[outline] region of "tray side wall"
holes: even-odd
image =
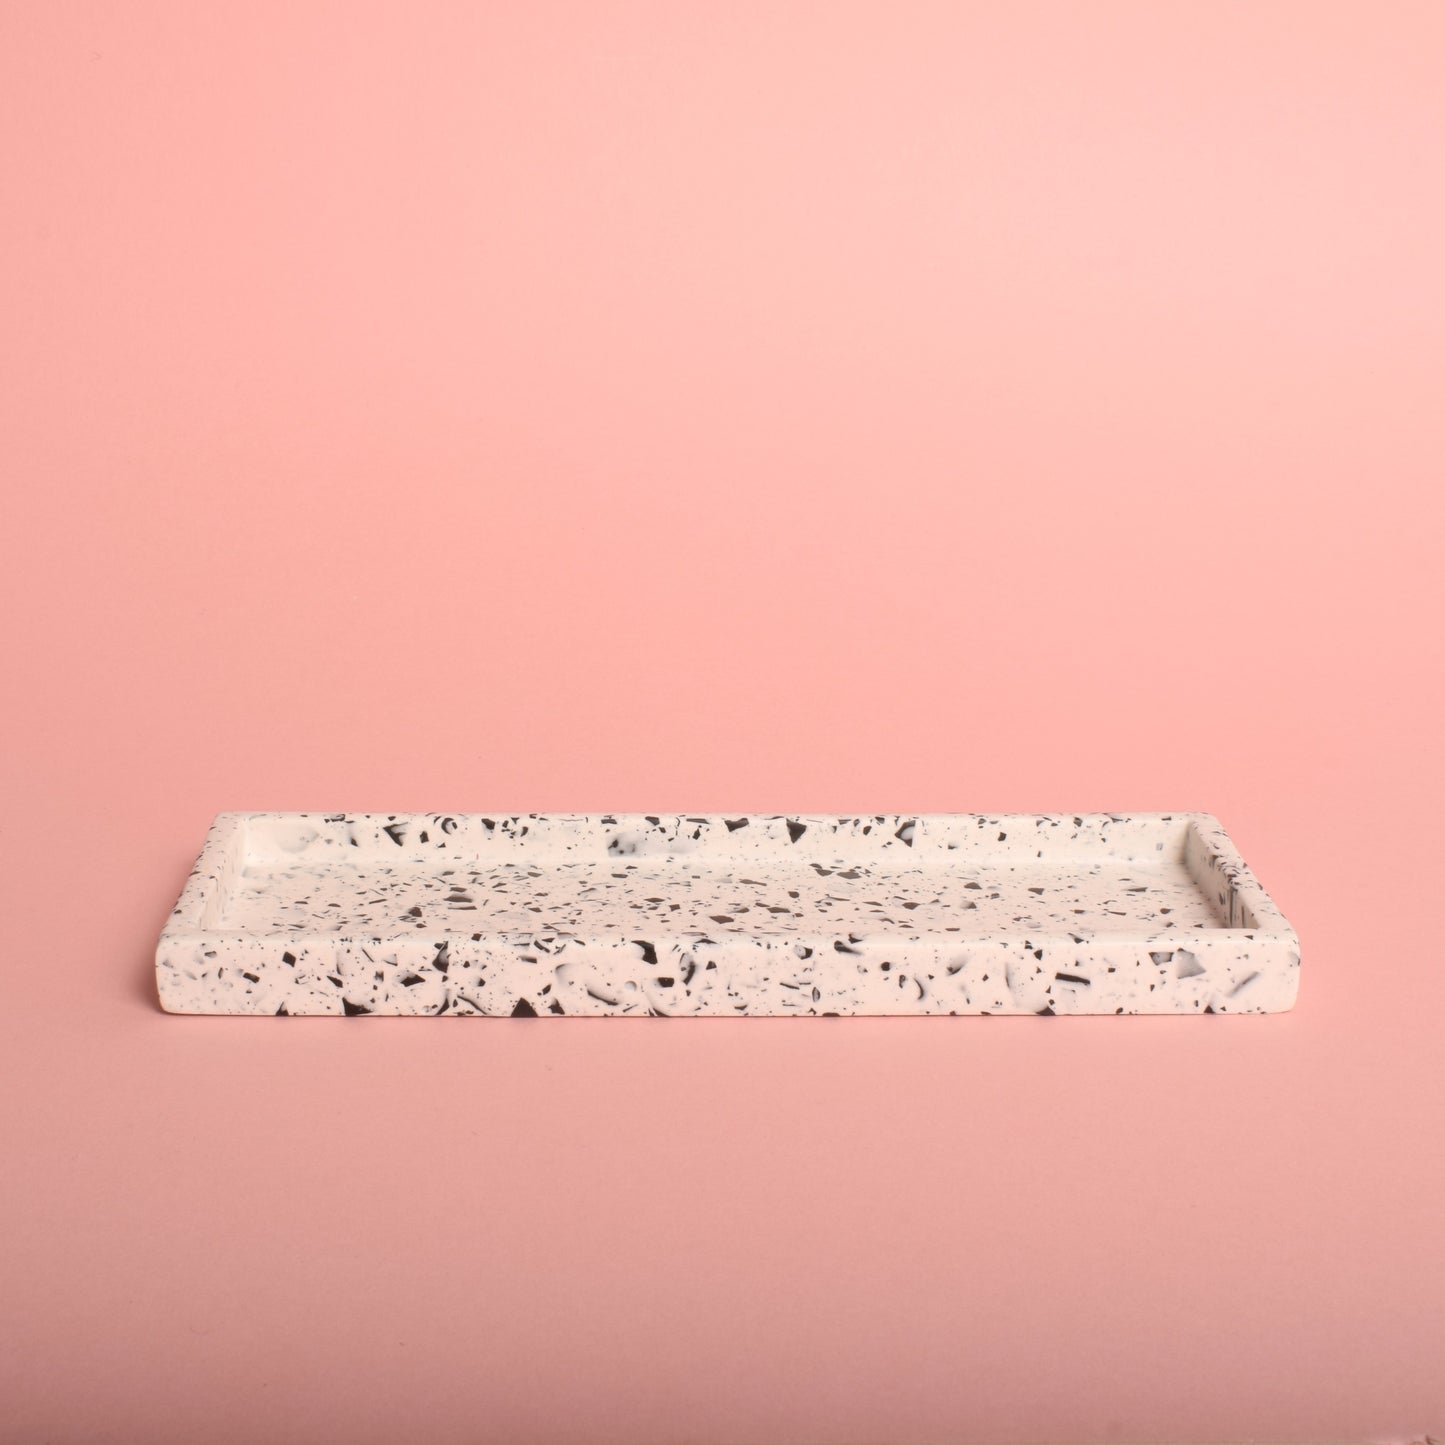
[[[227,893],[244,867],[247,835],[246,816],[238,813],[225,813],[215,817],[159,940],[156,953],[156,980],[161,1006],[170,1012],[196,1012],[188,1004],[193,1000],[194,988],[188,988],[178,972],[182,959],[202,955],[214,936],[208,931],[222,913]]]
[[[1200,813],[1192,818],[1185,842],[1183,858],[1196,883],[1216,907],[1225,927],[1283,935],[1296,942],[1294,931],[1247,865],[1216,817]]]
[[[291,940],[203,934],[169,941],[162,1001],[171,1012],[207,1014],[530,1016],[742,1016],[1266,1013],[1290,1008],[1298,970],[1285,944],[1263,936],[1240,945],[1223,937],[1191,937],[1165,949],[1123,944],[1025,946],[1021,940],[960,946],[929,941],[849,944],[845,954],[803,956],[807,946],[775,940],[693,941],[572,940],[543,951],[536,939]]]
[[[379,814],[296,814],[250,814],[248,852],[256,861],[323,863],[334,858],[420,862],[446,857],[501,861],[522,856],[533,860],[651,858],[693,858],[743,862],[773,857],[790,863],[887,857],[907,866],[960,854],[1022,860],[1081,854],[1111,858],[1182,857],[1191,814],[1032,814],[748,815],[536,814],[514,815]]]

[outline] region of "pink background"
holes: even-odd
[[[0,52],[4,696],[0,1040],[0,1438],[8,1441],[687,1442],[1397,1440],[1445,1429],[1445,1074],[1439,978],[1445,299],[1445,7],[1396,4],[83,4],[8,3]],[[174,1019],[153,1004],[150,951],[214,811],[248,808],[514,810],[1215,810],[1303,936],[1300,1006],[1275,1018],[498,1024]]]

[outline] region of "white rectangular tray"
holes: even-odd
[[[1297,995],[1299,941],[1212,816],[1201,814],[771,816],[226,813],[216,819],[156,951],[158,992],[164,1009],[184,1014],[508,1016],[1259,1013],[1289,1009]]]

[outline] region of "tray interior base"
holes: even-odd
[[[225,931],[271,934],[327,933],[387,937],[418,931],[462,934],[538,931],[601,935],[641,930],[666,935],[889,933],[1069,932],[1082,936],[1136,937],[1221,927],[1224,921],[1181,859],[1118,860],[1083,857],[1032,862],[901,868],[888,862],[768,866],[756,860],[740,863],[588,861],[535,864],[452,859],[444,869],[421,861],[382,866],[282,866],[270,861],[248,862],[227,892],[216,926]]]

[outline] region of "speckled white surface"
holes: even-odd
[[[173,1013],[506,1016],[1246,1013],[1286,1010],[1297,995],[1298,939],[1209,814],[809,816],[319,814],[229,813],[217,817],[156,952],[161,1005]]]

